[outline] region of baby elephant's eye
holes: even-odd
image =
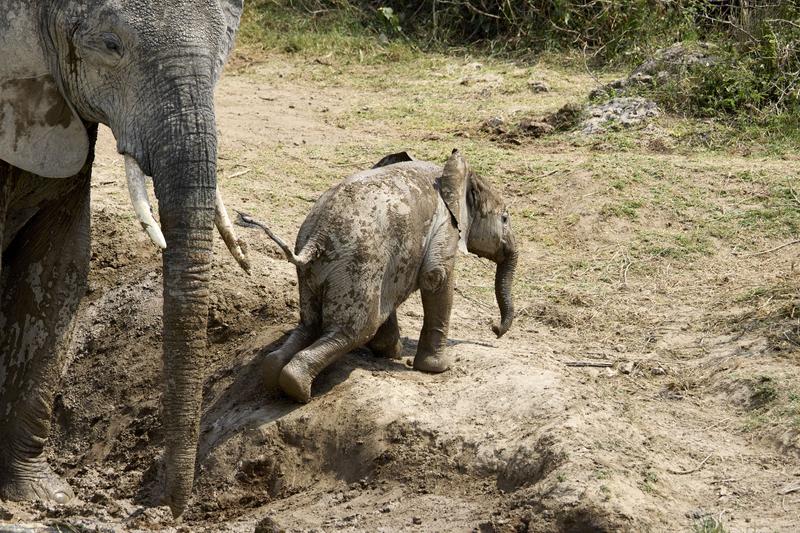
[[[509,215],[506,213],[504,213],[501,218],[503,224],[507,224],[509,220]]]

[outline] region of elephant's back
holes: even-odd
[[[438,205],[438,194],[434,187],[435,180],[441,175],[442,167],[426,162],[415,161],[401,163],[357,173],[325,192],[316,203],[301,227],[296,244],[297,254],[306,246],[313,245],[317,250],[316,259],[308,265],[319,282],[332,279],[351,280],[362,280],[365,286],[397,285],[396,289],[381,291],[390,293],[407,291],[409,286],[414,284],[430,227]]]
[[[325,237],[334,238],[329,247],[347,246],[349,242],[358,240],[371,232],[384,235],[393,232],[410,232],[414,229],[398,227],[408,224],[413,211],[416,219],[422,212],[436,209],[434,182],[441,174],[442,168],[432,163],[421,161],[411,161],[368,170],[352,175],[323,193],[315,203],[301,227],[296,242],[297,253],[313,238],[321,245]]]

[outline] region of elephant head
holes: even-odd
[[[163,317],[164,383],[163,408],[165,443],[166,502],[177,517],[189,502],[193,480],[201,403],[203,358],[205,352],[213,226],[215,222],[216,177],[216,134],[213,91],[233,42],[242,8],[242,0],[0,0],[0,159],[43,177],[65,178],[76,174],[85,162],[90,147],[85,124],[102,122],[112,129],[119,153],[124,155],[137,206],[137,213],[145,224],[152,225],[141,184],[143,173],[153,177],[163,235]],[[155,227],[150,232],[156,241],[162,231]]]
[[[473,172],[459,151],[455,150],[446,163],[440,183],[440,192],[459,231],[459,247],[463,250],[494,261],[497,265],[495,277],[495,294],[501,313],[501,323],[492,326],[498,338],[505,334],[513,323],[514,313],[512,287],[518,254],[508,211],[502,197],[492,188],[488,182]]]

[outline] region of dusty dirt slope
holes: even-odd
[[[442,161],[455,145],[501,188],[511,204],[522,253],[517,295],[518,320],[504,339],[494,339],[489,326],[498,313],[492,297],[493,265],[467,256],[460,261],[450,344],[455,367],[442,375],[426,375],[409,369],[422,316],[416,295],[400,309],[405,359],[388,362],[362,350],[347,355],[316,382],[313,402],[302,406],[264,392],[254,369],[260,356],[278,343],[295,324],[297,300],[293,269],[260,234],[240,230],[249,242],[255,272],[248,278],[216,242],[202,436],[194,501],[182,524],[174,524],[164,508],[152,507],[157,490],[162,437],[159,414],[161,277],[159,255],[134,222],[126,196],[121,163],[108,130],[102,130],[93,188],[93,253],[90,292],[81,310],[63,390],[57,402],[52,462],[74,485],[81,502],[64,509],[1,503],[0,520],[91,530],[289,531],[708,531],[719,523],[728,531],[797,531],[800,517],[800,417],[796,248],[751,255],[786,242],[797,228],[782,210],[771,226],[729,214],[792,205],[781,187],[797,178],[796,158],[699,149],[670,133],[677,126],[666,117],[653,128],[589,139],[567,135],[509,145],[498,144],[477,130],[482,117],[553,111],[593,83],[587,76],[539,66],[481,65],[463,59],[441,58],[414,71],[393,65],[361,66],[280,55],[254,64],[243,62],[225,76],[219,89],[220,183],[229,205],[267,220],[283,235],[292,239],[312,201],[332,183],[394,151],[409,148],[418,155]],[[545,80],[553,89],[546,95],[528,94],[527,79]],[[566,366],[575,361],[610,363],[608,368]]]

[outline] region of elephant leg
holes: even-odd
[[[320,304],[319,299],[310,284],[298,270],[300,309],[300,323],[292,332],[289,337],[279,349],[268,354],[262,363],[261,370],[266,388],[271,391],[277,391],[279,378],[283,368],[295,354],[311,345],[320,336]]]
[[[325,368],[343,355],[360,345],[358,341],[340,331],[336,330],[324,333],[321,337],[310,346],[296,354],[281,372],[279,379],[280,388],[288,395],[299,402],[304,403],[309,402],[311,395],[311,384],[318,374]]]
[[[446,344],[453,298],[454,286],[451,263],[446,267],[438,266],[422,274],[420,289],[424,315],[423,324],[413,365],[415,369],[427,372],[436,373],[443,372],[449,368],[450,362],[446,354]]]
[[[312,344],[316,337],[316,332],[301,322],[292,332],[289,337],[279,349],[272,352],[267,355],[261,365],[261,371],[266,388],[270,391],[274,391],[278,390],[278,384],[281,371],[295,354]]]
[[[381,326],[368,344],[369,349],[378,355],[389,358],[396,359],[400,357],[402,353],[402,344],[400,340],[400,331],[396,311],[393,311]]]
[[[0,437],[0,498],[11,500],[49,500],[64,504],[73,498],[73,493],[68,484],[54,473],[46,462],[44,448],[50,433],[53,399],[59,388],[64,358],[79,301],[85,292],[90,258],[89,237],[90,162],[69,188],[38,208],[38,212],[16,234],[3,254],[4,269],[0,286]]]

